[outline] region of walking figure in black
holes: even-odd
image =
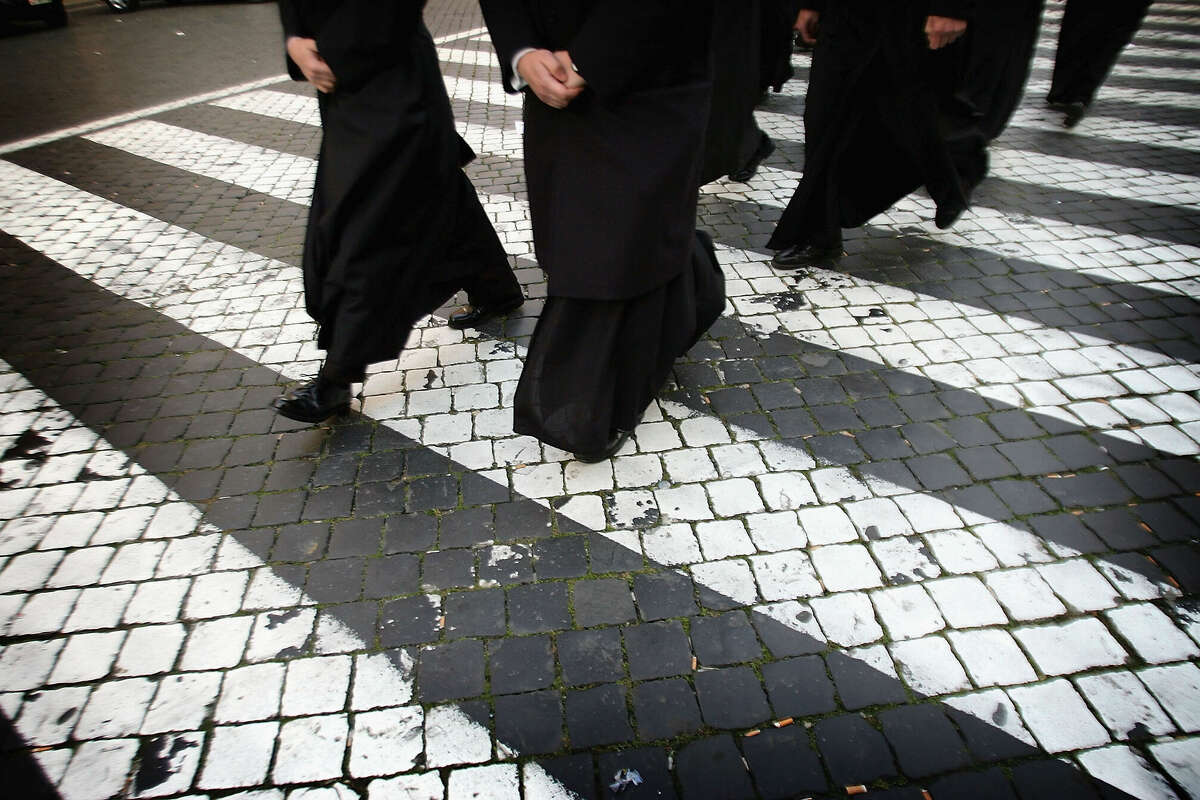
[[[1046,100],[1050,106],[1064,113],[1063,126],[1074,127],[1084,116],[1122,51],[1133,39],[1150,5],[1150,0],[1067,0],[1060,29],[1051,86]]]
[[[304,250],[303,265],[306,310],[318,325],[317,345],[327,354],[317,377],[274,403],[279,414],[303,422],[319,422],[349,409],[352,383],[364,381],[367,365],[396,358],[417,321],[464,288],[473,307],[468,319],[451,320],[460,327],[517,308],[524,300],[504,250],[463,168],[475,155],[456,132],[434,44],[422,21],[423,0],[280,0],[289,74],[317,87],[323,134]]]

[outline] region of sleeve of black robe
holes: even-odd
[[[698,11],[688,3],[671,0],[611,0],[593,5],[586,19],[567,48],[579,72],[593,91],[602,97],[619,96],[635,88],[660,67],[655,60],[665,53],[679,51],[675,40],[687,27],[682,15],[701,14],[705,19],[705,31],[709,13]]]
[[[973,16],[972,12],[975,0],[930,0],[928,14],[931,15],[963,20],[970,20]]]
[[[298,66],[287,53],[286,46],[287,40],[294,36],[307,37],[302,24],[299,11],[294,0],[279,0],[278,4],[285,43],[285,57],[288,73],[292,79],[302,81],[307,79]]]
[[[512,88],[513,71],[512,66],[512,58],[520,50],[527,47],[544,47],[543,43],[538,40],[531,16],[523,0],[481,0],[480,6],[502,70],[502,83],[506,92],[515,93],[519,90]]]
[[[402,44],[421,22],[422,0],[346,0],[329,16],[315,33],[318,51],[331,68],[337,82],[336,91],[354,91],[375,75],[400,62],[408,55]]]

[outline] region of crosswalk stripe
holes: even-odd
[[[102,143],[209,177],[254,189],[294,202],[307,204],[311,190],[311,174],[316,170],[313,160],[145,120],[105,132]],[[1014,230],[1013,241],[1027,241],[1032,234],[1057,227],[1061,234],[1044,243],[1064,257],[1071,256],[1077,269],[1082,252],[1078,245],[1081,235],[1100,240],[1113,235],[1101,229],[1068,230],[1045,219],[1015,223],[1002,215],[991,214],[963,226],[955,235],[962,244],[1009,257],[1016,253],[997,244],[997,236],[1007,229]],[[975,379],[967,373],[936,365],[966,357],[967,353],[954,344],[921,344],[922,338],[913,339],[906,333],[904,324],[896,324],[888,341],[872,343],[853,352],[856,357],[891,368],[913,371],[925,366],[958,378],[957,388],[972,388]],[[814,302],[814,309],[781,313],[791,335],[822,347],[837,348],[843,343],[832,337],[821,318],[846,314],[843,308],[826,309]],[[1010,315],[984,314],[993,326],[1029,337],[1054,330]],[[1135,364],[1161,365],[1160,354],[1127,344],[1122,351]],[[912,197],[887,213],[893,215],[919,211],[926,217],[930,210]],[[526,202],[504,195],[486,196],[488,203],[515,204],[526,220],[528,213]],[[1165,290],[1185,295],[1196,287],[1195,281],[1167,282]],[[1098,266],[1089,271],[1108,280],[1125,280],[1118,270]],[[764,167],[763,176],[766,180],[781,174],[785,180],[797,179],[796,173]],[[738,312],[764,313],[762,304],[733,303]],[[962,315],[979,318],[980,312],[963,304],[958,307]],[[779,206],[784,204],[773,197],[755,200],[760,204]],[[913,302],[936,303],[937,298],[913,295]],[[999,357],[1000,363],[1020,363],[1020,357]],[[885,308],[890,317],[901,310]],[[927,339],[931,332],[919,326]],[[1182,260],[1190,250],[1177,254]],[[193,145],[188,136],[199,137]],[[1199,275],[1197,266],[1189,277]],[[1046,256],[1030,254],[1036,260]]]

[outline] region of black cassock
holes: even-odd
[[[507,299],[521,293],[505,253],[470,183],[460,168],[475,155],[457,134],[433,42],[422,21],[423,0],[280,0],[284,35],[312,38],[338,81],[332,94],[318,94],[323,133],[303,258],[306,309],[319,326],[317,343],[336,376],[359,381],[364,365],[397,357],[416,321],[437,308],[458,290],[465,287],[475,303]],[[289,73],[299,81],[305,77],[289,57]]]
[[[1150,0],[1067,0],[1060,29],[1051,86],[1047,99],[1051,103],[1076,103],[1089,104],[1115,64],[1123,48],[1132,41],[1150,5]]]
[[[821,11],[818,40],[814,50],[805,107],[805,160],[803,176],[768,245],[773,250],[797,245],[838,246],[842,228],[858,227],[923,185],[940,209],[966,208],[972,188],[986,175],[986,143],[977,122],[966,117],[954,94],[965,72],[968,44],[964,39],[932,52],[923,31],[929,14],[969,20],[971,0],[825,0],[819,3],[809,0],[802,5]]]
[[[763,93],[763,0],[714,0],[711,52],[713,71],[711,108],[707,125],[701,183],[707,183],[737,170],[752,159],[763,135],[754,117],[754,108]]]
[[[1041,21],[1044,0],[1003,0],[1003,2],[984,2],[976,4],[966,45],[969,51],[964,76],[955,94],[963,106],[962,112],[972,117],[986,140],[993,140],[1004,130],[1020,101],[1030,70]]]
[[[770,89],[778,93],[785,82],[794,76],[791,60],[795,35],[793,28],[799,9],[799,0],[759,0],[762,32],[760,43],[760,89],[765,92]]]
[[[569,51],[579,72],[590,86],[565,109],[556,111],[525,91],[525,166],[536,256],[548,280],[548,298],[531,340],[514,403],[514,430],[575,453],[602,453],[613,429],[630,430],[668,377],[673,361],[694,343],[724,309],[723,281],[710,244],[696,235],[695,218],[700,155],[709,102],[707,42],[709,33],[708,3],[691,0],[482,0],[481,5],[501,64],[505,89],[512,92],[512,56],[527,47]]]

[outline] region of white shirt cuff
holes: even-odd
[[[530,47],[519,49],[512,58],[511,65],[512,77],[510,81],[510,87],[515,91],[519,91],[524,88],[527,84],[517,71],[517,66],[521,59],[527,54],[536,50],[536,48]]]

